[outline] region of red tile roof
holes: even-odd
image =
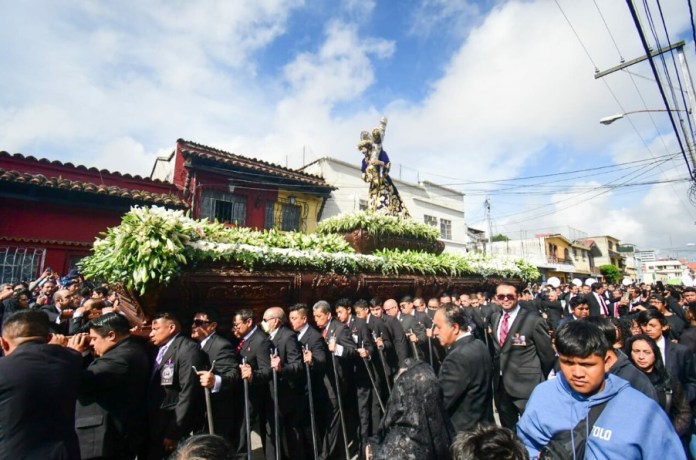
[[[20,184],[26,184],[31,186],[88,193],[99,195],[123,198],[137,202],[183,208],[189,205],[174,194],[163,194],[140,190],[128,189],[115,186],[110,186],[75,180],[65,179],[61,177],[47,177],[41,174],[35,174],[22,172],[14,170],[7,170],[0,168],[0,182]]]
[[[6,241],[10,242],[34,244],[49,245],[73,246],[77,247],[92,248],[92,242],[70,241],[59,240],[41,239],[34,238],[12,237],[0,237],[0,241]]]
[[[320,176],[302,172],[271,163],[265,161],[242,156],[203,145],[181,139],[179,138],[177,142],[181,150],[182,155],[187,158],[191,157],[203,159],[219,163],[279,177],[288,181],[305,184],[324,189],[328,191],[337,189],[326,183],[324,179]]]
[[[104,169],[100,169],[93,167],[89,167],[82,165],[75,165],[69,162],[64,163],[57,160],[51,160],[44,158],[37,159],[36,157],[28,155],[26,156],[19,153],[11,154],[6,151],[0,151],[0,160],[4,157],[34,162],[42,164],[75,169],[81,171],[86,171],[99,174],[113,176],[125,179],[132,179],[140,181],[150,182],[160,184],[166,184],[168,183],[158,179],[154,179],[137,175],[133,175],[126,173],[121,173],[117,171],[111,171]]]

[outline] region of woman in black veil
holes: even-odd
[[[454,431],[444,407],[441,392],[437,378],[429,364],[409,358],[405,360],[406,370],[396,380],[377,436],[371,440],[367,449],[372,451],[372,460],[394,460],[398,459],[417,460],[437,460],[450,458],[448,450],[454,436]]]

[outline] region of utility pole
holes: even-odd
[[[493,255],[492,246],[492,226],[490,212],[490,200],[487,196],[484,205],[486,209],[486,217],[488,225],[488,253],[491,257]]]

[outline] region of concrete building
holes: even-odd
[[[625,267],[625,257],[619,251],[620,242],[617,238],[607,235],[587,237],[587,240],[593,241],[597,247],[597,252],[594,257],[595,266],[600,267],[603,265],[613,265],[619,269],[623,274]]]
[[[560,234],[552,235],[538,235],[534,238],[492,242],[491,255],[495,257],[509,257],[523,259],[537,267],[541,273],[543,280],[553,277],[557,277],[563,282],[569,282],[574,276],[576,270],[570,255],[573,243]]]
[[[651,262],[657,260],[656,252],[653,248],[652,250],[642,250],[638,251],[638,250],[634,251],[634,258],[639,261],[644,263],[645,262]]]
[[[464,196],[462,192],[427,181],[413,183],[392,178],[404,203],[415,220],[431,225],[439,229],[442,240],[445,244],[445,252],[463,252],[481,246],[482,241],[480,231],[468,227],[465,221]],[[327,218],[344,213],[349,213],[367,209],[368,201],[368,185],[362,180],[359,162],[349,163],[335,158],[323,157],[300,168],[306,173],[322,177],[327,183],[336,188],[326,202],[321,217]]]
[[[666,284],[671,280],[675,280],[680,281],[686,267],[680,260],[657,260],[643,263],[643,276],[641,281],[647,283],[652,284],[660,281]]]
[[[636,257],[637,247],[633,244],[627,243],[623,243],[619,245],[618,251],[625,257],[625,262],[624,275],[635,281],[641,278],[642,270],[642,263]]]

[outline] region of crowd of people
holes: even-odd
[[[2,327],[0,370],[0,457],[18,459],[123,459],[250,458],[252,430],[259,434],[266,459],[380,459],[671,458],[692,458],[691,444],[696,400],[696,289],[645,285],[616,286],[599,282],[588,285],[533,286],[520,290],[515,284],[499,283],[494,292],[447,293],[431,298],[404,296],[398,299],[318,299],[311,305],[268,306],[257,318],[251,309],[233,309],[231,319],[208,305],[193,305],[185,311],[162,311],[145,327],[136,324],[109,286],[86,283],[75,271],[62,278],[47,270],[34,282],[0,285],[0,316]]]

